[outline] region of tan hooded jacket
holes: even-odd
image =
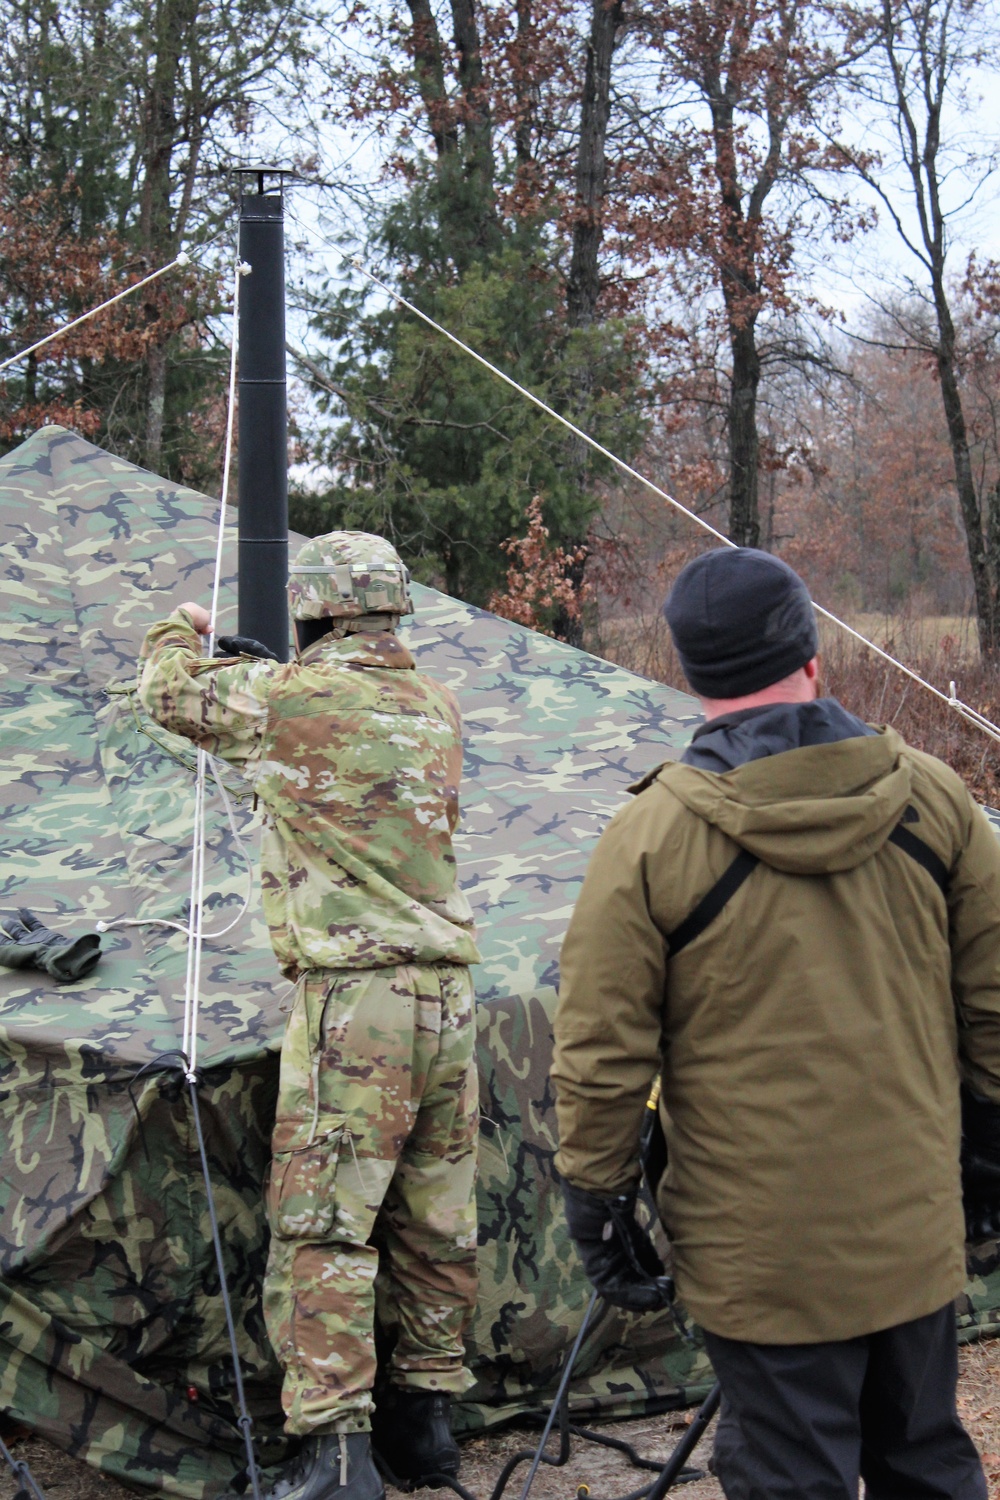
[[[659,1207],[672,1241],[678,1290],[694,1319],[714,1333],[753,1342],[795,1343],[846,1339],[923,1316],[955,1297],[965,1281],[959,1170],[959,1075],[1000,1103],[1000,844],[957,776],[887,728],[876,735],[786,751],[718,774],[680,764],[664,766],[612,821],[595,851],[563,948],[554,1069],[561,1145],[556,1164],[569,1180],[591,1190],[612,1191],[636,1180],[639,1129],[652,1078],[661,1066],[669,1166],[659,1190]],[[742,847],[762,860],[706,930],[671,960],[665,942],[732,862]],[[887,839],[901,821],[945,864],[948,898],[922,864]]]

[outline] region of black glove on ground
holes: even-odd
[[[90,974],[96,966],[101,956],[100,938],[94,933],[75,939],[54,932],[47,928],[27,909],[20,907],[17,918],[8,918],[0,924],[0,966],[18,969],[32,967],[42,970],[58,981],[65,982],[78,980]]]
[[[976,1094],[963,1084],[961,1092],[962,1112],[962,1135],[961,1158],[963,1200],[967,1240],[977,1240],[1000,1234],[1000,1105]]]
[[[591,1284],[608,1302],[633,1312],[648,1312],[669,1306],[673,1299],[673,1286],[649,1237],[635,1220],[636,1188],[611,1196],[603,1196],[574,1186],[564,1180],[562,1184],[567,1224]]]
[[[253,638],[240,635],[228,635],[217,637],[215,657],[229,657],[247,655],[261,659],[278,661],[278,657],[269,647]]]

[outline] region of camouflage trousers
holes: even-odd
[[[477,1080],[473,1053],[474,1009],[470,975],[464,966],[424,965],[355,971],[311,971],[300,980],[284,1038],[267,1205],[272,1237],[264,1290],[268,1334],[285,1371],[282,1398],[289,1433],[367,1430],[376,1371],[374,1315],[396,1335],[389,1368],[393,1384],[460,1394],[473,1383],[464,1365],[463,1333],[475,1305]]]

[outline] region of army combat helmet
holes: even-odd
[[[288,597],[291,617],[298,620],[347,619],[374,614],[413,614],[413,606],[409,591],[409,572],[390,543],[380,536],[362,532],[336,531],[312,539],[304,544],[289,569]]]

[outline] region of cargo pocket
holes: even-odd
[[[336,1214],[335,1191],[339,1157],[344,1144],[346,1116],[326,1117],[321,1129],[314,1132],[310,1124],[276,1125],[266,1200],[271,1233],[278,1238],[287,1240],[310,1239],[321,1240],[330,1237]]]

